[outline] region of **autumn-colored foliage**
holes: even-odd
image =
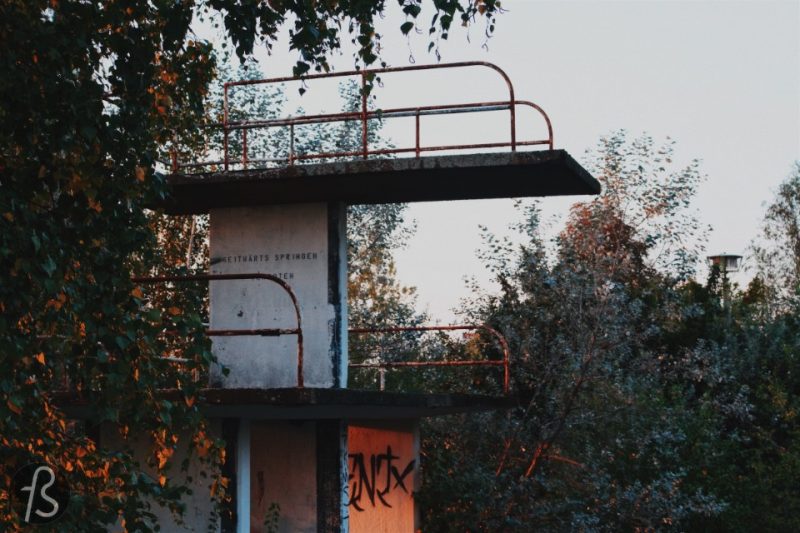
[[[378,60],[379,40],[372,21],[384,10],[385,2],[241,2],[233,0],[126,2],[10,1],[0,3],[0,349],[0,437],[4,483],[0,489],[0,521],[14,530],[20,524],[9,506],[8,479],[18,465],[43,461],[64,472],[75,495],[60,528],[89,530],[116,522],[131,530],[145,530],[153,526],[148,502],[155,501],[180,512],[181,478],[164,475],[179,447],[188,447],[208,463],[214,495],[223,499],[226,481],[218,475],[220,441],[211,441],[199,407],[201,379],[212,359],[202,331],[201,293],[185,290],[181,297],[131,283],[132,275],[198,268],[191,250],[182,245],[180,256],[157,244],[177,228],[159,228],[145,209],[156,205],[167,195],[161,160],[170,146],[192,149],[205,116],[204,101],[215,72],[215,53],[211,44],[195,38],[189,28],[195,17],[219,17],[242,60],[256,44],[271,47],[279,29],[287,20],[293,22],[290,47],[300,55],[294,73],[329,69],[327,58],[349,31],[357,45],[356,63],[366,66]],[[493,28],[499,1],[436,1],[432,37],[445,37],[455,17],[469,24],[478,15]],[[151,452],[144,466],[132,456],[133,438],[149,439]],[[96,446],[97,434],[109,432],[123,441],[120,450]],[[65,409],[76,402],[88,408],[87,423],[72,420]],[[411,21],[420,14],[420,3],[410,0],[399,5]]]

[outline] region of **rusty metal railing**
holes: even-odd
[[[484,366],[503,366],[503,388],[504,394],[509,394],[510,372],[510,352],[508,344],[504,336],[497,330],[487,325],[448,325],[446,326],[424,326],[402,327],[372,328],[355,328],[349,329],[349,334],[363,334],[436,331],[483,330],[489,333],[497,339],[502,349],[503,355],[502,360],[447,360],[425,361],[401,361],[366,363],[350,363],[349,368],[377,368],[380,372],[380,390],[384,390],[384,373],[387,368],[433,367]]]
[[[492,63],[475,61],[453,63],[369,69],[308,75],[302,78],[286,77],[228,82],[223,85],[223,122],[211,126],[223,129],[222,160],[183,163],[179,162],[177,153],[173,149],[171,165],[173,174],[182,170],[213,166],[220,166],[227,172],[232,165],[239,165],[244,169],[263,163],[283,163],[291,166],[300,161],[318,159],[357,157],[366,159],[371,155],[414,153],[418,159],[423,152],[509,147],[514,152],[521,146],[545,145],[553,150],[553,133],[551,121],[542,108],[530,101],[516,99],[513,84],[505,72]],[[382,110],[372,110],[368,109],[367,85],[378,74],[467,67],[484,67],[495,70],[508,86],[508,100],[395,108]],[[357,111],[260,120],[230,120],[229,91],[235,87],[273,84],[304,80],[335,78],[361,77],[361,109]],[[493,111],[509,110],[509,141],[501,142],[424,146],[420,140],[420,120],[422,116]],[[359,150],[336,151],[307,154],[296,154],[294,148],[294,127],[301,125],[356,121],[361,122],[361,145]],[[415,145],[410,147],[370,149],[368,141],[369,120],[398,118],[399,117],[415,117]],[[249,159],[247,131],[274,127],[290,127],[289,153],[284,157],[265,159]],[[517,106],[525,106],[533,109],[543,117],[548,131],[548,138],[522,141],[517,139]],[[229,151],[230,135],[240,130],[242,150],[241,160],[232,162]]]
[[[302,321],[300,307],[296,296],[290,285],[278,277],[273,275],[261,273],[250,273],[248,274],[209,274],[182,276],[145,276],[132,278],[132,282],[151,284],[174,282],[182,283],[189,282],[238,280],[264,280],[272,282],[279,286],[288,294],[294,307],[296,318],[296,328],[225,329],[207,329],[206,334],[210,336],[221,336],[225,337],[238,336],[270,336],[297,335],[297,388],[304,388],[303,357],[303,340]],[[180,362],[177,358],[173,358],[178,362]]]

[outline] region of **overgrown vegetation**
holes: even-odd
[[[172,2],[0,1],[0,333],[0,522],[11,531],[22,527],[9,501],[10,477],[18,466],[37,461],[56,465],[73,491],[73,500],[54,530],[91,531],[116,523],[130,530],[153,530],[152,503],[183,513],[184,476],[167,475],[182,450],[205,464],[209,497],[224,500],[227,480],[221,476],[222,442],[212,437],[198,409],[199,382],[185,377],[205,372],[212,360],[196,304],[202,292],[145,297],[145,288],[130,281],[133,274],[203,270],[205,224],[194,218],[163,219],[146,211],[167,193],[157,162],[171,145],[201,151],[196,125],[210,117],[205,104],[217,64],[211,44],[191,37],[188,27],[197,14],[220,15],[241,59],[260,41],[269,47],[287,19],[292,25],[290,46],[300,54],[295,74],[328,69],[327,58],[345,38],[354,40],[359,67],[379,62],[373,19],[384,11],[384,2],[243,2],[227,0]],[[424,490],[420,495],[427,531],[627,530],[800,530],[798,391],[800,240],[800,166],[796,167],[767,212],[762,239],[753,247],[757,275],[745,290],[734,287],[716,270],[703,283],[693,278],[703,233],[688,209],[700,176],[698,166],[673,167],[670,147],[616,133],[602,141],[591,166],[606,188],[601,198],[575,206],[553,249],[542,240],[536,206],[523,208],[522,247],[487,236],[486,261],[502,287],[498,294],[479,294],[465,313],[471,321],[488,323],[506,334],[515,357],[512,388],[521,403],[508,413],[433,420],[424,431]],[[425,319],[414,310],[411,290],[397,283],[390,253],[405,234],[402,205],[352,209],[350,316],[356,325],[415,325]],[[453,21],[469,24],[482,15],[491,34],[498,1],[435,1],[431,48],[448,35]],[[65,393],[94,407],[88,429],[70,421],[61,408]],[[99,449],[89,436],[103,423],[122,443],[119,449]],[[348,130],[324,129],[307,143],[347,143]],[[409,18],[399,30],[410,34],[421,3],[407,0],[399,6]],[[420,339],[413,335],[395,338],[392,353],[420,348]],[[404,384],[433,389],[448,384],[426,375]],[[149,439],[149,454],[143,460],[133,455],[133,438]],[[378,346],[353,345],[353,357],[370,357]],[[166,330],[192,341],[177,349]],[[466,382],[479,392],[498,383]],[[451,349],[444,338],[427,348]],[[272,94],[261,103],[273,107],[280,95]],[[178,355],[186,361],[178,366],[163,356]],[[453,341],[453,346],[468,352],[476,347]]]
[[[799,444],[797,360],[800,346],[798,287],[790,267],[797,261],[797,241],[790,230],[797,222],[797,169],[767,211],[764,241],[757,248],[756,276],[746,289],[738,289],[716,268],[702,284],[691,276],[702,251],[703,231],[691,213],[691,200],[701,176],[696,162],[679,169],[672,161],[672,143],[658,147],[646,136],[632,139],[622,131],[602,139],[590,166],[605,188],[600,198],[575,205],[552,247],[542,240],[536,204],[523,207],[522,246],[487,235],[484,259],[501,286],[500,293],[479,293],[464,312],[475,321],[485,321],[506,334],[514,352],[512,386],[521,401],[511,412],[457,417],[430,421],[424,429],[424,488],[420,495],[428,531],[646,531],[668,529],[703,531],[784,531],[797,529]]]
[[[157,246],[157,230],[144,210],[164,197],[167,187],[156,162],[170,145],[199,147],[198,131],[206,113],[203,106],[216,63],[212,44],[196,38],[189,29],[195,17],[218,17],[241,60],[251,54],[256,43],[271,49],[281,27],[291,23],[290,49],[298,54],[295,73],[330,69],[326,57],[339,49],[342,38],[354,41],[356,66],[365,67],[379,60],[378,40],[373,21],[387,9],[384,1],[342,2],[244,2],[230,0],[123,2],[0,1],[0,332],[0,460],[3,466],[0,494],[0,522],[11,531],[22,527],[10,504],[8,487],[16,467],[43,461],[63,472],[76,497],[56,528],[92,531],[114,522],[139,532],[153,529],[151,502],[159,503],[181,514],[182,476],[166,476],[178,448],[188,449],[207,462],[210,498],[223,498],[226,481],[216,468],[222,463],[221,442],[211,438],[198,408],[196,383],[184,376],[204,372],[213,358],[201,333],[203,318],[179,301],[164,307],[158,299],[148,303],[142,288],[130,281],[133,275],[193,266],[193,251],[165,256]],[[435,2],[436,20],[431,23],[431,39],[445,38],[454,19],[469,25],[479,18],[492,25],[498,9],[495,0],[475,1]],[[83,428],[69,422],[54,391],[64,388],[67,376],[69,392],[93,407],[90,434],[101,424],[114,428],[123,442],[119,450],[99,449]],[[167,329],[193,341],[181,351],[183,369],[161,356],[174,354]],[[421,9],[418,2],[410,0],[399,5],[409,20],[398,29],[408,35]],[[130,436],[150,440],[147,460],[134,458]],[[171,397],[160,393],[159,389],[176,389]]]

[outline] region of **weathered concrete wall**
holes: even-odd
[[[299,204],[211,210],[210,221],[211,274],[268,273],[279,277],[291,286],[298,298],[302,316],[304,337],[304,369],[305,385],[311,387],[335,387],[346,383],[346,264],[345,207],[340,204]],[[297,385],[297,337],[292,334],[279,337],[214,337],[213,350],[219,361],[230,369],[230,374],[224,378],[218,368],[212,370],[212,385],[230,388],[270,388],[293,387]],[[278,285],[266,280],[239,280],[211,282],[211,329],[296,328],[295,312],[289,297]]]
[[[348,430],[349,462],[349,532],[354,533],[394,533],[405,532],[412,533],[418,529],[418,519],[414,502],[414,493],[419,486],[419,438],[418,423],[399,420],[398,421],[351,424]]]
[[[180,472],[180,465],[187,455],[187,448],[190,444],[188,436],[180,436],[177,451],[170,460],[171,467],[166,476],[173,482],[177,481],[191,488],[192,494],[184,497],[183,501],[186,506],[183,525],[179,526],[168,509],[153,504],[151,511],[156,517],[162,531],[188,531],[207,532],[212,519],[213,507],[210,495],[210,480],[200,476],[201,467],[196,455],[194,455],[187,474]],[[103,449],[120,450],[124,448],[122,439],[114,425],[106,424],[100,429],[100,444]],[[151,449],[151,444],[147,437],[141,437],[132,444],[136,459],[143,465],[147,464],[148,455]],[[220,438],[220,420],[211,420],[209,426],[209,438]],[[159,478],[155,470],[145,466],[146,470],[155,481]],[[121,525],[108,530],[115,533],[123,531]],[[191,477],[193,482],[187,484],[185,475]],[[220,523],[218,519],[215,531],[220,531]]]
[[[278,521],[279,531],[289,533],[317,532],[317,495],[316,430],[314,422],[252,422],[251,428],[250,473],[250,531],[254,533],[265,531],[264,521],[271,504],[279,505]]]

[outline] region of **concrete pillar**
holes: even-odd
[[[251,491],[251,425],[250,420],[242,419],[239,422],[237,439],[236,444],[236,479],[235,477],[237,499],[236,500],[236,515],[237,519],[236,528],[237,533],[250,533],[251,529],[251,504],[250,499],[246,497]]]
[[[283,533],[347,532],[347,428],[340,420],[318,420],[314,421],[268,421],[252,422],[250,463],[249,511],[249,531],[255,533],[266,531],[275,526]]]
[[[348,472],[347,468],[348,454],[348,429],[346,424],[339,420],[319,420],[317,424],[316,446],[317,454],[317,523],[318,531],[335,531],[345,533],[349,532],[347,503],[348,505]]]
[[[347,353],[346,278],[346,213],[344,204],[319,203],[212,209],[210,219],[211,274],[269,273],[279,277],[291,286],[299,300],[304,338],[304,384],[308,387],[343,387],[346,383]],[[292,334],[278,337],[240,336],[214,338],[212,348],[220,363],[229,368],[231,374],[224,376],[219,368],[212,369],[211,385],[229,388],[281,388],[297,386],[297,337]],[[294,308],[288,295],[276,284],[265,280],[212,281],[210,293],[210,327],[215,330],[228,329],[295,328],[296,324]]]

